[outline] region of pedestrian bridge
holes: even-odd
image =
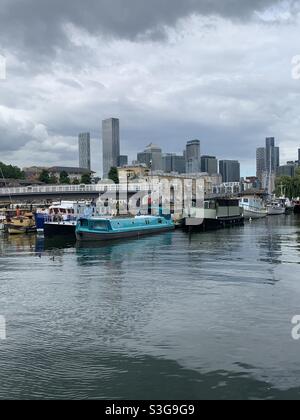
[[[0,202],[32,201],[60,199],[98,198],[100,194],[108,194],[112,195],[120,193],[132,195],[141,192],[149,192],[149,184],[118,184],[120,185],[112,184],[105,184],[85,185],[55,185],[33,186],[6,188],[0,188]]]

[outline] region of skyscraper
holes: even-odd
[[[119,167],[123,167],[127,165],[128,165],[128,156],[126,155],[121,155],[120,157],[119,155],[118,165]]]
[[[112,118],[102,121],[102,130],[103,152],[103,178],[107,180],[111,167],[117,167],[119,162],[120,150],[120,128],[119,119]]]
[[[268,137],[270,138],[266,138],[266,147],[265,151],[266,165],[266,172],[269,173],[275,173],[280,165],[280,152],[279,147],[275,147],[275,138],[273,137]]]
[[[185,156],[186,158],[186,173],[197,173],[201,172],[201,158],[200,145],[200,141],[198,140],[192,140],[187,143]]]
[[[223,182],[223,183],[236,182],[240,182],[240,177],[241,179],[240,172],[240,164],[238,161],[230,160],[221,160],[219,163],[219,171],[222,176]]]
[[[266,171],[266,149],[262,147],[258,148],[257,147],[256,156],[256,175],[258,179],[259,179],[261,183],[263,179],[263,175]]]
[[[154,171],[162,170],[163,169],[162,160],[162,149],[158,146],[152,143],[145,148],[144,152],[138,154],[137,157],[137,161],[142,164],[144,164],[149,168],[150,168]]]
[[[79,167],[82,168],[86,169],[91,170],[91,159],[90,138],[90,133],[82,133],[80,134],[79,135]]]
[[[209,174],[210,175],[217,174],[218,172],[218,162],[215,156],[202,156],[201,159],[201,172],[204,172]]]
[[[181,174],[185,173],[185,157],[183,156],[179,156],[175,154],[166,154],[162,156],[162,161],[163,163],[162,168],[165,173],[170,173],[175,172]]]

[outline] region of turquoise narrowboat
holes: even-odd
[[[175,229],[175,225],[172,219],[158,216],[138,216],[134,218],[114,218],[92,217],[88,218],[82,217],[78,220],[76,228],[76,237],[78,241],[106,241],[118,239],[137,237],[165,232]]]

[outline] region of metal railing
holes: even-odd
[[[109,184],[105,185],[101,184],[94,185],[56,185],[34,186],[20,187],[4,188],[0,188],[0,196],[15,195],[45,194],[68,193],[103,193],[107,192],[112,193],[123,192],[133,192],[135,193],[143,191],[148,191],[150,186],[147,184],[129,184],[128,186],[125,184]]]

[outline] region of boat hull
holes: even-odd
[[[58,223],[52,222],[54,223],[45,223],[44,226],[44,234],[46,237],[59,236],[74,236],[75,239],[75,237],[76,223]]]
[[[131,238],[138,238],[142,236],[153,235],[168,232],[175,230],[175,226],[163,226],[165,227],[154,229],[145,229],[135,230],[123,232],[76,232],[76,239],[81,242],[86,242],[101,241],[99,242],[107,241],[124,239]]]
[[[12,224],[7,224],[5,228],[7,232],[11,235],[15,235],[26,234],[36,233],[36,227],[30,227],[16,226]]]
[[[284,208],[268,208],[268,215],[271,216],[278,215],[282,215],[286,213],[286,209]]]
[[[259,219],[266,218],[267,216],[267,212],[263,211],[253,211],[245,209],[244,210],[244,217],[246,220],[253,219]]]

